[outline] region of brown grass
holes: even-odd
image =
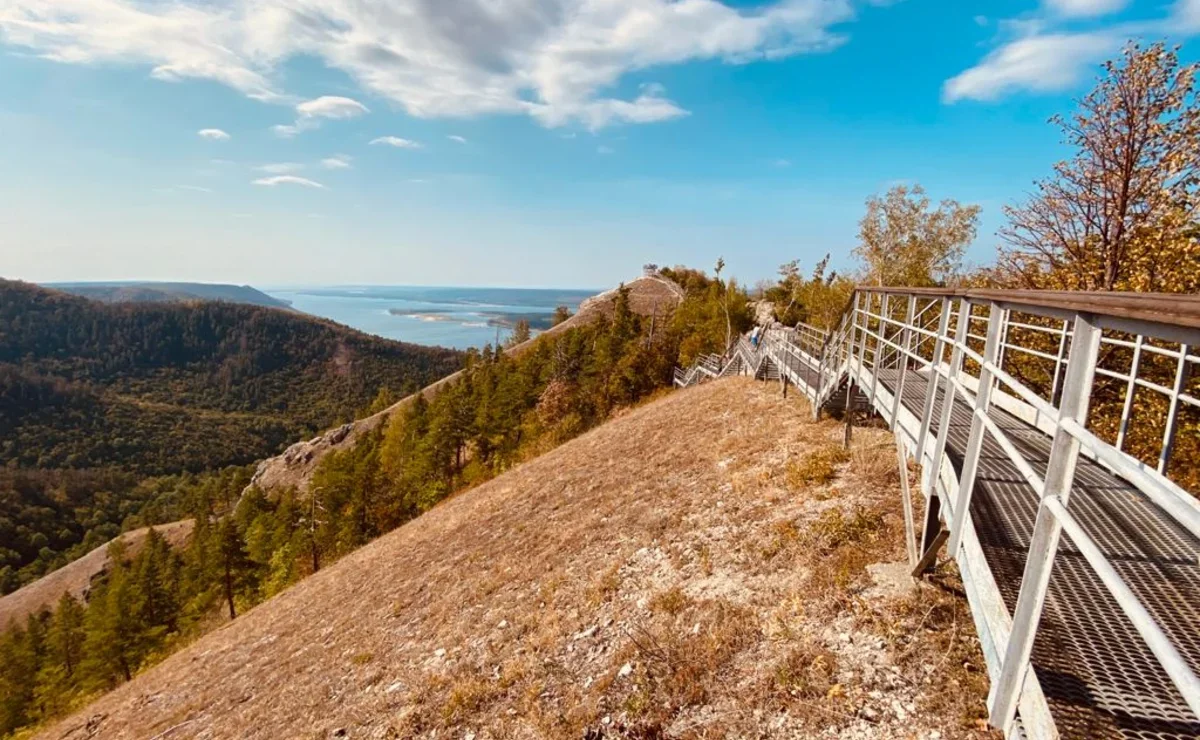
[[[937,728],[947,737],[966,737],[986,693],[962,665],[980,665],[961,613],[937,611],[921,622],[923,599],[896,606],[864,598],[867,563],[903,557],[898,490],[876,485],[879,469],[860,477],[854,455],[835,465],[837,487],[793,488],[786,464],[837,444],[842,430],[835,422],[813,423],[803,401],[781,399],[776,386],[733,378],[680,392],[650,403],[444,504],[239,617],[44,734],[57,740],[83,737],[66,731],[96,715],[103,738],[150,738],[186,721],[181,737],[244,738],[408,737],[547,738],[678,738],[838,736],[889,739]],[[863,428],[855,432],[855,446],[885,444],[887,433]],[[915,672],[926,660],[940,666],[934,679]]]

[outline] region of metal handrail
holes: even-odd
[[[1200,408],[1200,399],[1188,391],[1188,381],[1200,360],[1200,297],[1142,294],[858,287],[835,328],[827,333],[810,326],[765,334],[757,349],[739,341],[735,355],[773,361],[785,372],[789,361],[802,361],[817,370],[816,386],[809,389],[815,412],[846,382],[860,385],[874,407],[882,409],[895,427],[906,373],[919,371],[929,379],[914,455],[923,469],[922,492],[932,497],[946,447],[953,397],[971,412],[971,425],[955,500],[943,502],[950,533],[949,552],[959,559],[965,533],[974,529],[969,515],[985,432],[993,438],[1039,499],[1037,520],[1007,643],[997,647],[1003,653],[989,706],[992,724],[1009,731],[1020,702],[1061,533],[1065,531],[1150,648],[1193,712],[1200,718],[1200,681],[1098,546],[1090,533],[1071,515],[1069,506],[1078,456],[1084,455],[1129,482],[1192,536],[1200,537],[1200,503],[1169,476],[1169,465],[1183,407]],[[1134,393],[1140,389],[1166,398],[1167,411],[1160,451],[1153,463],[1137,458],[1126,449],[1131,427],[1135,424]],[[1045,476],[1038,475],[1015,441],[987,413],[994,404],[1025,418],[1053,439]],[[1125,384],[1116,438],[1107,442],[1088,428],[1088,409],[1095,379]],[[1028,385],[1017,368],[1023,361],[1052,363],[1046,389]],[[1139,376],[1148,356],[1174,364],[1173,377],[1154,380]],[[898,383],[887,410],[877,382],[882,369],[898,369]],[[1101,364],[1101,348],[1110,355],[1133,352],[1128,369]],[[940,385],[946,394],[934,432],[933,403]]]

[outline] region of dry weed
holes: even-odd
[[[828,445],[805,455],[800,460],[787,463],[786,475],[788,484],[793,491],[801,491],[811,486],[819,486],[827,484],[837,477],[838,467],[850,459],[850,453],[838,445]]]

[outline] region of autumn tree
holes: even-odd
[[[882,197],[873,196],[866,201],[867,211],[859,225],[859,242],[853,253],[864,262],[864,281],[876,285],[928,287],[946,284],[958,272],[966,248],[975,238],[981,208],[976,205],[964,205],[949,199],[941,201],[935,209],[920,185],[896,185]]]
[[[525,342],[531,338],[532,334],[530,323],[527,319],[522,318],[517,321],[514,326],[511,334],[506,343],[506,347],[512,347]]]
[[[556,326],[571,318],[572,314],[568,306],[562,305],[557,305],[553,313],[551,319],[551,326]]]
[[[1200,113],[1194,87],[1197,64],[1181,65],[1176,51],[1158,43],[1148,47],[1130,44],[1118,60],[1108,62],[1095,88],[1078,103],[1078,110],[1068,117],[1057,116],[1051,120],[1063,130],[1064,142],[1076,150],[1072,158],[1054,165],[1054,175],[1037,183],[1035,192],[1025,204],[1004,209],[1010,224],[1001,230],[1000,279],[1016,287],[1063,289],[1194,292],[1200,288],[1200,246],[1196,231],[1200,166]]]

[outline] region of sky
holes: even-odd
[[[980,265],[993,259],[1004,205],[1019,202],[1067,151],[1049,117],[1068,111],[1130,38],[1179,42],[1188,61],[1200,43],[1200,0],[1050,0],[1015,2],[952,0],[97,0],[0,0],[0,276],[29,280],[195,280],[259,285],[374,284],[605,287],[637,275],[645,262],[709,267],[723,255],[732,274],[747,282],[773,276],[779,263],[798,258],[809,269],[828,251],[836,268],[848,270],[865,199],[898,183],[919,183],[934,197],[981,205],[980,231],[967,260]]]

